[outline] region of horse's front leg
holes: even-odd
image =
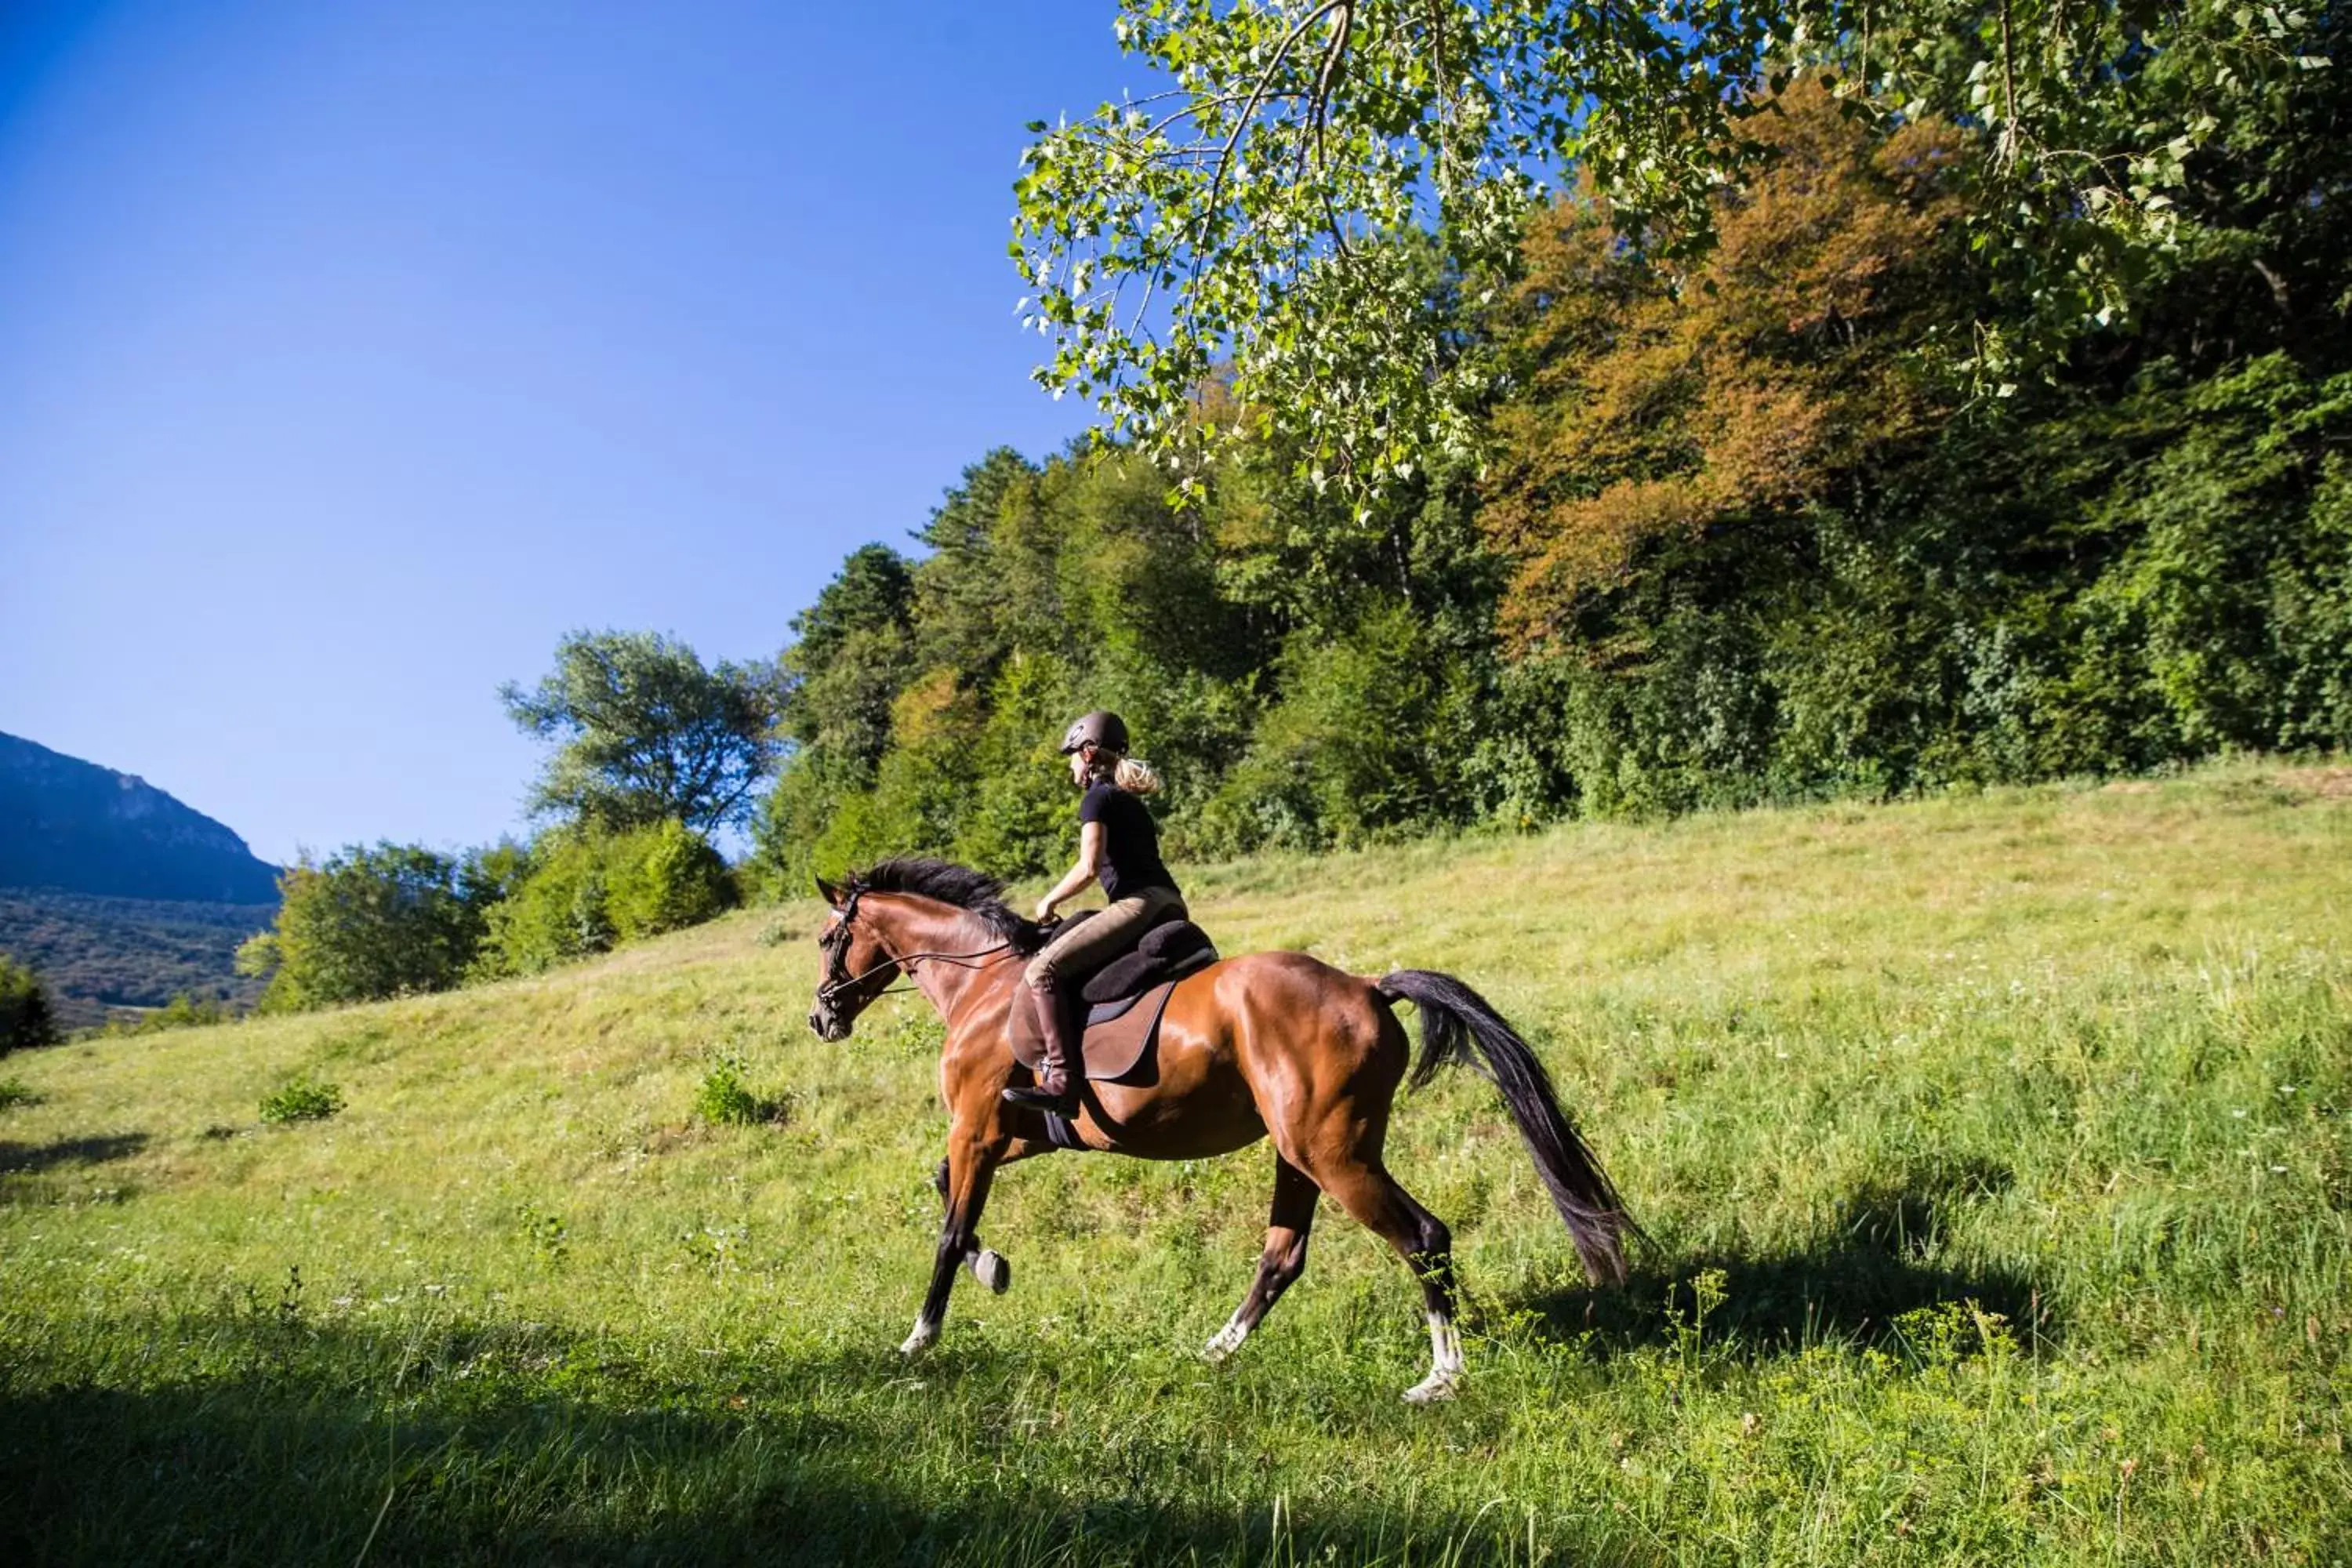
[[[982,1244],[977,1235],[975,1223],[974,1236],[961,1260],[976,1279],[993,1294],[1003,1295],[1010,1287],[1013,1274],[1007,1258]],[[1022,1160],[1055,1152],[1055,1145],[1042,1139],[1013,1137],[995,1164],[996,1170]],[[950,1162],[942,1157],[933,1177],[935,1188],[944,1203],[950,1194]]]
[[[910,1358],[927,1348],[938,1338],[957,1271],[979,1255],[977,1230],[995,1167],[1004,1158],[1008,1144],[991,1109],[984,1114],[967,1116],[960,1110],[950,1129],[944,1173],[945,1211],[929,1287],[914,1328],[900,1348]]]

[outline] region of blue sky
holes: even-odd
[[[75,5],[0,0],[0,730],[144,777],[241,832],[266,858],[382,837],[453,847],[511,832],[539,752],[502,716],[495,688],[541,674],[564,630],[611,626],[675,632],[709,658],[769,658],[845,552],[871,539],[902,544],[966,465],[998,443],[1042,457],[1084,427],[1084,410],[1051,401],[1025,379],[1041,341],[1019,331],[1005,241],[1024,121],[1088,109],[1129,76],[1111,37],[1111,0],[950,5],[381,3],[234,0]]]

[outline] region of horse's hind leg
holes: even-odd
[[[1403,1395],[1410,1403],[1427,1403],[1454,1396],[1463,1373],[1463,1354],[1454,1320],[1449,1229],[1417,1203],[1380,1163],[1349,1160],[1313,1172],[1324,1191],[1362,1224],[1389,1241],[1404,1258],[1423,1288],[1433,1349],[1433,1366],[1427,1377]]]
[[[1203,1356],[1213,1362],[1222,1361],[1236,1351],[1283,1292],[1303,1271],[1313,1215],[1319,1194],[1311,1178],[1277,1154],[1269,1226],[1256,1276],[1245,1299],[1224,1327],[1204,1346]]]

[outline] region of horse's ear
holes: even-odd
[[[842,891],[836,885],[820,877],[814,878],[817,889],[828,905],[837,910],[841,907],[844,900]]]

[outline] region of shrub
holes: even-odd
[[[560,1215],[541,1210],[532,1203],[526,1201],[517,1205],[516,1213],[519,1233],[535,1247],[551,1262],[562,1263],[568,1258],[568,1225]]]
[[[611,841],[606,856],[607,910],[616,939],[633,941],[703,922],[730,909],[736,901],[735,889],[722,857],[698,834],[674,819],[636,830]]]
[[[475,965],[476,973],[489,975],[534,973],[563,961],[607,950],[614,936],[604,911],[605,894],[597,846],[586,833],[561,833],[543,838],[535,849],[530,872],[507,898],[488,907],[486,935]]]
[[[39,1104],[42,1098],[20,1079],[0,1079],[0,1110]]]
[[[299,1075],[260,1100],[257,1111],[263,1123],[280,1125],[304,1121],[324,1120],[337,1114],[346,1103],[340,1088]]]
[[[29,968],[0,953],[0,1056],[19,1048],[39,1047],[56,1043],[59,1037],[47,992],[37,974]]]
[[[387,843],[349,847],[320,864],[290,867],[279,880],[284,898],[273,931],[239,948],[239,969],[247,973],[273,973],[261,1005],[270,1011],[299,1010],[449,988],[461,980],[481,938],[482,912],[459,886],[459,864],[429,849]]]
[[[606,950],[614,935],[605,915],[604,881],[595,846],[586,834],[565,832],[541,840],[529,874],[509,896],[487,910],[487,933],[475,964],[476,973],[490,975],[533,973],[567,960]]]
[[[530,870],[509,895],[487,910],[487,933],[473,970],[480,976],[541,973],[552,964],[607,951],[618,942],[651,936],[709,920],[735,904],[737,889],[723,860],[700,835],[675,821],[614,834],[585,827],[551,834],[532,850]]]
[[[752,1125],[779,1120],[783,1112],[781,1101],[755,1094],[744,1081],[742,1062],[731,1057],[723,1058],[701,1080],[695,1096],[694,1114],[712,1125]]]
[[[140,1036],[184,1028],[205,1026],[235,1021],[238,1015],[227,1002],[215,998],[200,998],[184,992],[175,994],[165,1006],[149,1011],[132,1019],[110,1021],[104,1032],[109,1037]]]
[[[1427,825],[1452,816],[1462,793],[1454,750],[1444,740],[1450,697],[1445,654],[1413,615],[1400,604],[1371,610],[1341,637],[1304,631],[1292,637],[1279,662],[1281,698],[1260,721],[1250,753],[1233,771],[1203,811],[1202,846],[1214,852],[1246,850],[1263,844],[1307,848],[1352,845],[1410,825]]]

